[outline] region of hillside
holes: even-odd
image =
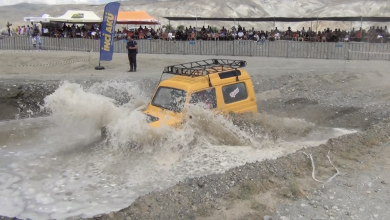
[[[0,6],[11,5],[13,5],[23,3],[36,3],[53,5],[60,4],[99,4],[99,0],[3,0],[1,1],[0,2]]]
[[[294,0],[290,1],[282,0],[229,0],[231,1],[215,0],[211,1],[207,0],[192,1],[186,0],[150,0],[146,1],[137,0],[122,2],[120,10],[144,10],[157,19],[159,18],[163,25],[169,22],[161,17],[167,16],[187,16],[214,17],[270,17],[277,16],[306,17],[310,16],[314,17],[333,16],[390,16],[390,3],[385,0],[365,1],[367,0],[358,0],[352,3],[346,0]],[[100,17],[103,13],[104,5],[88,5],[84,4],[62,5],[54,5],[28,4],[24,3],[10,6],[4,6],[0,7],[0,20],[13,22],[15,26],[23,24],[23,16],[39,16],[45,13],[55,16],[62,15],[67,9],[94,10]],[[350,29],[351,23],[320,22],[318,28],[321,29],[329,27]],[[294,29],[300,29],[304,26],[308,27],[312,24],[309,22],[305,24],[299,23],[275,23],[281,29],[286,29],[289,25]],[[243,26],[270,29],[273,27],[273,23],[242,23]],[[198,26],[204,25],[223,26],[230,27],[234,25],[230,22],[203,22],[198,22]],[[174,26],[182,24],[195,25],[195,22],[170,22]],[[364,26],[375,25],[389,25],[387,24],[373,24],[365,23]],[[360,27],[360,22],[355,22],[351,26]],[[316,22],[312,22],[313,29],[316,29]]]

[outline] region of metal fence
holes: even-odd
[[[215,55],[238,56],[254,56],[273,57],[296,58],[305,58],[355,60],[386,60],[390,61],[390,44],[353,42],[347,43],[341,42],[337,43],[321,42],[274,41],[257,42],[248,40],[244,41],[239,40],[233,41],[204,41],[200,40],[194,41],[175,41],[153,40],[138,40],[139,53],[154,54],[177,54],[200,55]],[[42,38],[42,42],[41,49],[46,50],[73,51],[91,51],[98,52],[100,48],[100,41],[96,40],[75,38]],[[0,40],[0,49],[5,50],[30,50],[34,49],[30,37],[17,36],[13,37],[5,37]],[[127,53],[125,41],[119,40],[114,43],[114,53]]]

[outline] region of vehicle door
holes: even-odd
[[[237,113],[241,113],[253,111],[253,107],[254,109],[255,107],[257,112],[257,107],[255,101],[250,98],[248,92],[249,94],[249,86],[251,86],[251,84],[246,81],[238,81],[240,82],[236,82],[221,86],[222,98],[221,102],[223,103],[223,112],[227,113],[232,112]]]
[[[204,89],[193,92],[190,97],[189,104],[200,104],[204,105],[204,108],[212,110],[214,110],[218,107],[217,106],[216,89],[213,87],[205,89]]]

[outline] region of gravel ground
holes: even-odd
[[[18,118],[24,118],[34,116],[39,116],[48,115],[44,112],[40,112],[41,108],[40,107],[43,103],[43,99],[48,95],[55,91],[56,88],[58,88],[58,83],[43,83],[32,83],[27,84],[13,83],[2,83],[0,90],[0,108],[2,109],[2,113],[0,115],[0,120],[8,120]]]
[[[330,141],[325,145],[304,150],[315,157],[317,178],[325,180],[335,173],[334,169],[329,163],[326,158],[328,151],[332,161],[340,171],[340,175],[335,177],[333,181],[326,184],[316,183],[311,177],[312,168],[309,160],[301,151],[276,160],[253,163],[232,169],[223,174],[198,178],[188,179],[162,192],[153,192],[139,198],[130,206],[119,211],[87,219],[216,219],[260,219],[267,216],[273,219],[386,219],[390,214],[389,210],[385,208],[390,201],[389,196],[390,190],[387,184],[390,180],[390,174],[382,172],[384,167],[390,165],[388,150],[390,146],[388,142],[390,128],[388,122],[373,127],[362,133],[341,137]],[[383,164],[378,164],[373,161],[383,162]]]
[[[344,73],[335,73],[326,75],[314,73],[310,75],[304,74],[296,74],[286,75],[279,77],[254,77],[255,84],[263,86],[255,87],[256,92],[270,96],[271,100],[266,100],[266,97],[259,102],[259,109],[281,116],[304,118],[312,122],[325,126],[351,128],[363,128],[381,121],[389,116],[390,103],[388,102],[388,91],[384,88],[386,85],[382,83],[379,77],[375,83],[379,87],[371,86],[362,87],[360,81],[364,81],[366,77],[362,74]],[[272,97],[276,93],[279,97]],[[371,81],[366,84],[370,85]]]
[[[137,199],[130,204],[123,204],[122,210],[95,216],[89,219],[225,219],[388,219],[390,199],[390,153],[389,149],[390,119],[390,96],[388,64],[367,63],[363,64],[355,63],[348,66],[344,73],[343,64],[338,61],[327,61],[285,60],[281,63],[276,59],[248,58],[248,69],[252,76],[258,101],[259,110],[275,116],[302,118],[321,126],[337,127],[357,129],[358,133],[346,135],[335,139],[331,139],[324,145],[303,150],[275,160],[252,163],[232,169],[222,174],[217,174],[196,178],[189,178],[164,191],[152,192]],[[2,110],[0,116],[2,120],[13,119],[16,113],[20,118],[41,115],[38,110],[43,98],[55,90],[61,77],[52,75],[45,69],[36,70],[42,74],[42,79],[37,79],[36,75],[29,77],[20,73],[19,69],[9,69],[6,74],[1,75],[0,106]],[[142,80],[148,91],[152,92],[159,75],[156,67],[150,71],[150,79],[146,79],[142,72],[128,80]],[[82,70],[82,75],[75,76],[87,85],[105,77],[100,73],[91,78],[91,73],[77,65],[77,70]],[[315,177],[325,181],[336,173],[336,166],[340,173],[329,183],[318,183],[312,177],[312,162],[303,152],[313,155],[315,166]],[[172,56],[158,61],[159,65],[185,58]],[[118,72],[105,78],[124,76]],[[72,76],[73,72],[69,70],[60,74]],[[119,97],[117,101],[126,102],[127,97]],[[328,154],[335,167],[329,163]],[[280,64],[274,68],[268,68],[274,64]],[[69,219],[84,219],[79,216]],[[154,59],[153,55],[149,55],[148,59]]]

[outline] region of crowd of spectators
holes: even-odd
[[[279,30],[277,27],[273,30],[256,30],[252,27],[251,29],[247,30],[239,25],[237,29],[234,25],[230,30],[223,27],[219,30],[210,26],[199,28],[196,30],[192,27],[180,27],[175,30],[162,30],[162,34],[157,38],[165,40],[217,40],[242,40],[265,41],[287,40],[300,41],[323,42],[348,42],[352,41],[375,42],[390,42],[390,36],[387,27],[370,27],[369,30],[355,30],[354,28],[350,31],[342,30],[338,29],[332,30],[328,28],[318,32],[311,30],[310,26],[306,31],[304,27],[300,30],[294,31],[289,27],[284,31]],[[137,31],[135,35],[137,39]]]
[[[295,41],[326,42],[348,42],[352,41],[373,42],[383,43],[390,42],[390,37],[388,27],[371,27],[367,30],[357,30],[353,29],[349,31],[337,29],[332,30],[329,28],[319,31],[313,31],[310,27],[306,30],[304,27],[300,30],[292,30],[289,26],[287,30],[280,30],[277,28],[270,30],[257,30],[253,27],[249,29],[238,25],[237,29],[235,26],[229,29],[223,27],[219,30],[210,26],[197,28],[191,26],[185,27],[181,25],[176,28],[165,26],[156,29],[144,26],[129,29],[123,28],[122,30],[118,29],[115,33],[115,39],[119,40],[127,38],[127,36],[131,36],[138,40],[149,39],[175,41],[208,40],[221,41],[241,40],[264,41],[290,40]],[[80,26],[73,24],[63,24],[62,26],[54,25],[39,24],[39,34],[42,36],[60,38],[77,38],[100,39],[100,25],[84,25]],[[16,27],[14,31],[17,35],[25,35],[29,36],[36,32],[35,30],[37,26],[31,25]]]
[[[40,34],[40,30],[42,30],[42,23],[36,23],[38,24],[31,23],[31,27],[30,25],[17,26],[19,27],[13,28],[11,23],[7,22],[6,26],[7,28],[6,34],[10,36],[13,35],[19,35],[32,36],[36,36]]]
[[[64,23],[61,27],[57,24],[44,24],[41,22],[35,24],[31,22],[31,24],[22,26],[13,27],[9,24],[7,24],[8,31],[7,35],[28,36],[33,36],[37,35],[46,37],[63,38],[83,38],[96,39],[100,39],[100,25],[96,24],[88,25],[84,25],[66,24]]]
[[[355,30],[354,28],[350,31],[342,30],[338,29],[332,30],[328,28],[318,32],[314,31],[309,27],[306,31],[304,27],[300,30],[294,31],[289,27],[286,31],[280,31],[277,27],[273,30],[268,31],[251,29],[247,30],[239,25],[236,29],[235,25],[229,30],[223,27],[219,30],[210,26],[199,28],[179,26],[178,28],[174,29],[170,27],[165,27],[156,29],[141,26],[137,29],[127,30],[118,30],[116,33],[116,40],[125,39],[128,35],[133,36],[136,40],[151,39],[172,40],[179,41],[202,40],[242,40],[265,41],[286,40],[301,41],[324,42],[348,42],[352,41],[375,42],[390,42],[390,36],[387,27],[370,27],[369,30]]]

